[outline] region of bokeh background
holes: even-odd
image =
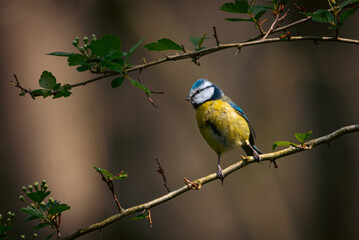
[[[70,0],[57,1],[51,0],[2,0],[0,4],[0,78],[0,165],[0,211],[3,215],[9,210],[16,213],[16,232],[32,235],[31,224],[24,224],[25,215],[18,210],[24,205],[18,200],[22,187],[46,179],[54,198],[70,205],[72,209],[62,215],[62,236],[113,215],[117,210],[110,193],[92,166],[102,167],[115,173],[125,169],[130,177],[115,184],[116,191],[123,207],[130,207],[156,198],[166,193],[161,177],[157,172],[156,157],[160,160],[171,188],[175,189],[184,185],[183,178],[195,179],[216,171],[216,156],[201,137],[196,125],[195,114],[190,104],[185,101],[191,86],[197,78],[207,78],[217,84],[245,111],[257,133],[256,145],[265,152],[270,152],[273,142],[281,140],[295,141],[294,133],[312,130],[314,138],[325,135],[343,126],[358,123],[359,63],[358,46],[339,43],[285,42],[244,48],[239,54],[233,49],[212,54],[200,59],[201,67],[188,60],[168,63],[146,69],[142,74],[142,82],[153,91],[164,91],[163,95],[153,95],[158,110],[148,102],[144,93],[126,82],[119,89],[111,89],[109,79],[73,89],[71,98],[53,100],[18,96],[19,91],[8,84],[16,73],[23,86],[36,89],[42,70],[51,71],[61,83],[76,83],[94,77],[87,73],[77,73],[75,69],[68,67],[65,59],[45,55],[53,51],[75,51],[71,43],[75,37],[91,36],[93,32],[99,37],[107,33],[119,34],[125,50],[142,38],[148,43],[164,37],[172,39],[190,49],[190,37],[212,34],[212,26],[216,26],[221,43],[239,42],[259,34],[251,23],[228,23],[224,19],[233,15],[218,10],[225,1],[122,0]],[[145,220],[132,221],[127,217],[99,231],[86,235],[82,239],[353,239],[359,239],[359,160],[359,134],[351,134],[332,142],[330,147],[324,145],[312,150],[278,160],[278,170],[266,163],[262,165],[253,164],[227,177],[223,186],[217,181],[204,186],[202,190],[189,192],[152,210],[153,227]],[[306,23],[290,30],[293,35],[334,35],[325,24]],[[358,14],[349,18],[341,30],[341,37],[359,39]],[[144,56],[149,61],[162,57],[162,53],[146,51],[142,46],[133,57],[133,63],[141,63]],[[327,1],[308,1],[295,1],[309,11],[327,7]],[[238,150],[224,155],[222,162],[224,167],[238,161],[242,152]],[[289,13],[285,23],[302,18],[293,8]],[[213,38],[205,42],[205,46],[213,46],[216,42]],[[42,238],[47,232],[38,232]]]

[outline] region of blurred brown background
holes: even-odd
[[[23,205],[18,199],[22,187],[46,178],[54,198],[70,205],[71,209],[62,216],[62,236],[114,214],[117,210],[108,190],[92,167],[97,165],[115,173],[125,169],[130,177],[115,185],[121,204],[126,208],[154,199],[166,193],[161,177],[156,171],[155,158],[159,159],[166,173],[170,187],[175,189],[183,185],[183,177],[194,179],[216,171],[216,155],[207,145],[198,131],[192,106],[185,100],[194,81],[199,78],[207,78],[220,86],[246,113],[257,131],[256,146],[269,153],[273,142],[281,140],[295,141],[293,133],[313,130],[313,138],[327,134],[343,126],[358,123],[359,59],[358,46],[335,43],[321,43],[316,45],[312,42],[277,43],[243,48],[239,55],[232,49],[213,54],[200,59],[201,67],[196,66],[189,60],[162,64],[145,70],[142,75],[143,83],[154,91],[165,91],[164,95],[152,96],[159,108],[152,107],[143,92],[127,83],[117,89],[111,89],[109,79],[74,89],[71,98],[53,100],[18,96],[19,91],[8,84],[16,73],[23,86],[36,89],[42,70],[51,71],[61,83],[75,83],[94,77],[86,73],[78,73],[67,65],[65,58],[53,57],[44,54],[53,51],[75,51],[71,44],[74,37],[90,36],[93,32],[99,37],[106,33],[118,34],[122,39],[124,51],[143,37],[147,43],[166,37],[172,39],[190,49],[189,37],[212,34],[212,26],[216,26],[221,43],[239,42],[256,35],[258,30],[249,23],[230,23],[223,19],[233,15],[217,10],[225,1],[176,1],[160,0],[150,1],[46,0],[26,1],[2,0],[0,4],[1,97],[0,151],[1,213],[16,212],[17,232],[31,234],[31,224],[24,224],[25,214],[18,211]],[[127,217],[101,231],[86,235],[85,239],[359,239],[359,199],[359,134],[351,134],[334,141],[329,147],[324,145],[312,150],[278,160],[278,170],[271,166],[254,164],[227,177],[222,188],[219,181],[206,185],[202,190],[189,192],[152,210],[153,229],[146,220],[132,221]],[[332,35],[325,24],[307,23],[289,31],[294,35]],[[358,14],[348,19],[341,31],[342,37],[359,39]],[[141,63],[144,56],[148,61],[163,57],[162,53],[149,52],[142,47],[134,56],[133,63]],[[306,7],[308,11],[327,7],[327,1],[295,1],[298,5]],[[239,160],[241,151],[234,151],[223,156],[223,168]],[[293,8],[285,22],[302,18]],[[206,47],[216,45],[212,39],[205,42]]]

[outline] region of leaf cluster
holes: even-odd
[[[348,17],[354,14],[359,7],[359,0],[347,0],[343,1],[335,0],[329,0],[328,2],[330,6],[330,9],[319,9],[313,13],[301,12],[300,13],[307,16],[311,17],[313,21],[320,23],[323,23],[330,24],[329,29],[333,29],[336,30],[340,28]]]
[[[276,148],[276,147],[281,146],[285,147],[290,146],[305,148],[305,146],[304,145],[306,140],[311,136],[312,132],[313,131],[307,131],[309,132],[301,133],[295,133],[295,137],[300,143],[299,145],[288,141],[279,141],[275,142],[272,146],[272,147],[273,152]]]
[[[14,221],[15,214],[9,211],[6,216],[6,217],[1,214],[0,215],[0,239],[4,239],[5,240],[10,239],[14,239],[17,237],[11,237],[9,233],[9,231],[15,227],[14,223],[13,225],[13,219]]]
[[[258,22],[263,15],[269,10],[274,10],[279,3],[279,2],[284,5],[287,1],[272,1],[273,5],[258,5],[253,1],[248,2],[248,0],[235,0],[235,2],[228,3],[224,3],[220,8],[220,10],[231,13],[242,14],[248,15],[250,17],[246,18],[225,18],[225,20],[233,22],[241,22],[245,21],[249,22],[258,23]]]
[[[123,171],[122,171],[119,173],[115,175],[104,169],[99,167],[93,167],[97,172],[101,173],[101,174],[105,179],[109,181],[121,179],[127,178],[128,176],[127,172]]]
[[[152,42],[143,46],[147,49],[151,51],[161,51],[170,50],[185,51],[184,47],[180,45],[172,40],[167,38],[163,38],[156,41],[157,42]],[[206,39],[210,39],[210,37],[207,37],[205,32],[202,37],[190,37],[190,42],[194,45],[192,46],[195,51],[199,51],[205,48],[203,44]]]
[[[83,45],[80,45],[79,37],[76,37],[72,43],[77,49],[79,53],[71,52],[52,52],[47,54],[49,55],[63,57],[67,57],[67,61],[69,66],[77,66],[77,71],[81,72],[89,70],[95,73],[102,73],[104,74],[114,72],[123,73],[126,69],[130,67],[129,59],[141,44],[144,39],[142,39],[134,45],[126,52],[121,50],[121,41],[119,36],[111,34],[107,34],[100,38],[98,40],[95,35],[92,35],[91,42],[86,35],[83,39]]]
[[[56,78],[51,74],[53,73],[44,70],[39,80],[39,84],[42,89],[36,89],[32,91],[31,92],[32,96],[41,96],[45,98],[49,96],[53,96],[53,100],[54,99],[62,97],[67,97],[71,95],[72,93],[70,92],[71,88],[72,87],[68,84],[61,85],[61,83],[57,83],[57,82]],[[24,95],[24,92],[21,92],[20,95]]]
[[[26,207],[21,208],[21,211],[29,216],[26,218],[25,222],[36,220],[40,223],[32,228],[36,230],[49,226],[57,230],[53,232],[45,239],[50,239],[55,233],[59,231],[60,225],[59,219],[62,213],[63,212],[68,210],[71,208],[66,204],[62,203],[50,197],[47,202],[43,201],[48,197],[51,192],[47,190],[48,188],[45,180],[43,180],[40,186],[38,182],[23,188],[22,189],[25,194],[30,201],[29,203],[23,196],[20,196],[20,200],[28,204]]]

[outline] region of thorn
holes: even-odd
[[[241,51],[241,47],[237,47],[237,49],[235,53],[235,56],[239,55]]]
[[[202,186],[202,184],[200,183],[198,184],[193,182],[189,180],[185,177],[184,178],[185,183],[190,189],[195,190],[200,190]]]
[[[278,168],[278,166],[276,162],[276,159],[272,159],[274,160],[270,160],[270,164],[273,163],[275,168]]]
[[[187,53],[185,49],[183,44],[181,44],[182,51],[185,53]]]

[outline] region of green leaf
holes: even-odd
[[[82,65],[76,68],[78,72],[83,72],[88,70],[92,68],[93,65],[88,63],[83,63]]]
[[[110,180],[119,179],[127,178],[128,177],[127,172],[123,171],[122,171],[118,174],[114,176],[113,174],[102,168],[96,167],[94,167],[95,170],[101,173],[102,173],[102,174],[105,178]]]
[[[128,176],[127,172],[123,171],[120,172],[120,173],[112,177],[111,176],[111,180],[118,179],[123,179],[128,177]]]
[[[305,133],[295,133],[295,136],[298,141],[302,144],[304,144],[304,143],[312,133],[311,129],[310,131],[309,131]]]
[[[250,8],[251,13],[254,15],[256,15],[261,12],[264,11],[272,10],[273,8],[272,6],[268,5],[254,5],[254,6]]]
[[[113,174],[102,168],[96,167],[94,167],[95,170],[101,173],[102,173],[103,176],[108,179],[108,178],[113,176]]]
[[[117,77],[119,78],[114,78],[116,79],[112,80],[111,85],[112,88],[116,88],[120,86],[121,86],[125,79],[124,77]]]
[[[220,10],[227,12],[234,13],[248,13],[249,5],[247,0],[238,0],[234,2],[236,3],[224,3],[220,8]]]
[[[144,38],[142,38],[142,39],[132,46],[128,52],[127,51],[126,60],[125,59],[126,63],[128,60],[132,55],[138,48],[142,43],[144,40]]]
[[[171,40],[167,38],[161,38],[163,39],[159,39],[157,42],[153,42],[145,45],[144,47],[151,51],[155,51],[172,50],[182,50],[182,47],[176,43]]]
[[[8,239],[4,237],[7,236],[8,233],[7,232],[16,226],[12,225],[5,225],[7,226],[0,224],[0,239],[5,239],[3,240]],[[3,237],[5,238],[2,238]]]
[[[51,223],[47,222],[43,223],[41,223],[33,227],[33,229],[38,230],[36,229],[41,229],[47,226],[51,226]]]
[[[339,5],[340,9],[341,9],[351,4],[359,3],[359,0],[347,0],[343,2]]]
[[[35,96],[43,96],[43,98],[45,98],[51,95],[53,93],[49,90],[41,89],[35,89],[37,90],[32,90],[31,94],[32,93]]]
[[[37,219],[46,219],[46,217],[43,212],[37,209],[30,207],[32,206],[29,206],[21,208],[21,210],[22,212],[27,214],[31,216],[25,220],[26,222],[29,221]]]
[[[71,66],[84,65],[88,64],[87,59],[88,61],[87,57],[81,54],[76,54],[69,56],[67,62],[68,60],[68,65]]]
[[[111,61],[113,60],[122,58],[122,57],[126,54],[117,50],[113,50],[109,52],[109,53],[105,55],[103,59],[105,60],[103,61]]]
[[[132,85],[139,88],[143,90],[148,94],[152,94],[150,90],[139,82],[129,77],[128,78],[129,80]]]
[[[89,44],[89,49],[91,49],[92,53],[97,55],[98,56],[103,57],[111,52],[111,51],[116,50],[119,52],[121,52],[121,42],[120,38],[117,35],[107,34],[102,37],[101,38],[91,42],[90,46]]]
[[[344,12],[340,15],[340,22],[342,23],[350,16],[354,14],[359,7],[358,5],[358,7],[352,8]]]
[[[285,146],[283,147],[294,145],[296,145],[292,143],[287,141],[278,141],[276,142],[272,145],[272,148],[273,152],[276,148],[276,147],[281,146]]]
[[[54,89],[54,88],[56,84],[56,79],[52,74],[52,73],[47,71],[43,71],[43,72],[40,78],[39,83],[40,86],[45,89],[50,90]]]
[[[31,199],[33,202],[40,203],[52,192],[48,191],[36,191],[34,192],[26,193],[30,200]]]
[[[206,47],[202,47],[202,45],[205,39],[209,39],[209,37],[206,37],[206,33],[201,37],[191,37],[190,39],[191,43],[196,47],[194,48],[197,52],[198,51],[202,49]]]
[[[106,61],[100,61],[99,64],[101,66],[106,68],[106,69],[122,73],[124,65],[124,62],[121,58],[121,60],[116,62]]]
[[[321,23],[333,23],[334,19],[333,14],[330,12],[324,9],[320,9],[313,13],[309,13],[301,12],[299,13],[301,14],[312,17],[312,20]]]
[[[54,86],[53,90],[56,91],[60,88],[61,84],[62,83],[58,83]]]
[[[58,92],[53,96],[53,100],[54,99],[62,97],[68,97],[73,93],[68,90],[71,90],[71,86],[68,84],[66,84],[64,85],[60,87],[59,86]]]
[[[55,235],[56,231],[54,231],[54,232],[47,236],[44,240],[49,240],[50,239]]]
[[[145,219],[149,217],[149,211],[146,211],[146,212],[137,216],[133,218],[130,219],[132,220]]]
[[[56,203],[52,206],[50,208],[48,212],[49,215],[59,215],[61,213],[70,209],[70,208],[71,207],[66,204],[59,204],[58,202],[54,202]]]
[[[264,5],[254,5],[252,9],[251,10],[251,14],[255,16],[253,17],[258,21],[260,18],[261,17],[269,10],[273,9],[272,6]]]
[[[58,56],[63,57],[67,57],[75,55],[75,53],[60,52],[51,52],[53,53],[49,53],[46,55]]]

